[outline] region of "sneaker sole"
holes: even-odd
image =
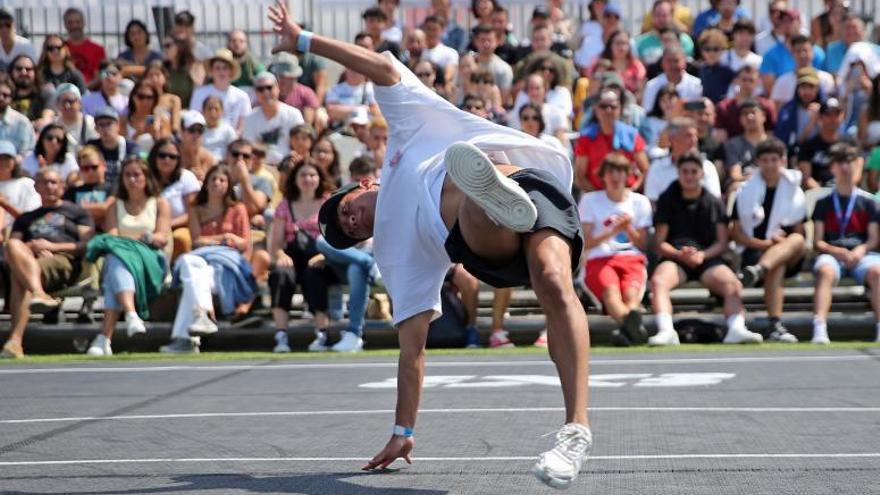
[[[215,327],[189,327],[187,330],[190,336],[206,336],[214,334],[218,332],[218,329]]]
[[[537,210],[526,192],[514,181],[500,173],[485,154],[472,144],[460,142],[452,145],[447,149],[445,156],[445,168],[451,179],[461,191],[480,206],[493,221],[516,232],[530,232],[537,219]]]
[[[626,316],[623,322],[622,328],[624,331],[627,338],[634,344],[645,344],[648,338],[646,330],[642,327],[643,319],[642,314],[636,310],[631,310]]]
[[[533,473],[539,481],[552,488],[561,490],[566,489],[570,486],[573,480],[563,481],[557,479],[550,476],[542,469],[536,465],[533,469]]]

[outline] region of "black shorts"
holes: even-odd
[[[564,191],[553,175],[546,171],[535,169],[521,169],[508,177],[515,180],[527,193],[537,208],[537,220],[531,230],[533,232],[543,229],[553,229],[569,242],[571,247],[571,265],[573,272],[578,269],[584,242],[577,207],[569,191]],[[497,288],[522,286],[530,283],[529,271],[525,254],[521,249],[510,262],[499,265],[489,263],[472,252],[463,238],[457,221],[450,232],[445,244],[445,248],[452,262],[462,264],[466,270],[478,279]]]
[[[723,265],[729,267],[729,263],[721,257],[713,257],[715,258],[706,259],[701,265],[692,268],[680,262],[673,260],[663,260],[666,261],[670,261],[674,263],[684,271],[686,275],[686,282],[694,281],[699,282],[702,275],[708,270],[717,266]]]
[[[741,255],[741,268],[752,265],[757,265],[763,252],[755,249],[750,249],[746,248]],[[802,270],[805,257],[801,257],[792,263],[786,266],[784,278],[791,278],[797,276]],[[756,286],[763,286],[763,281]]]

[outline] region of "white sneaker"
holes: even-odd
[[[458,142],[448,147],[445,154],[445,168],[451,179],[461,191],[480,206],[493,221],[516,232],[529,232],[537,219],[537,210],[526,192],[513,180],[506,177],[498,171],[486,154],[470,143]]]
[[[217,325],[208,317],[206,311],[197,310],[196,319],[188,326],[188,331],[191,336],[200,336],[213,334],[218,331]]]
[[[363,349],[363,339],[354,333],[349,331],[342,331],[340,341],[332,346],[331,350],[335,352],[361,352]]]
[[[309,344],[308,349],[309,352],[324,352],[329,350],[329,348],[326,344],[327,340],[326,332],[316,329],[315,332],[316,338]]]
[[[680,342],[678,334],[675,330],[668,330],[666,331],[660,331],[656,334],[648,338],[648,345],[653,346],[661,346],[680,345]]]
[[[723,340],[723,344],[763,343],[763,336],[758,333],[750,331],[747,328],[743,327],[739,329],[729,328]]]
[[[169,344],[160,346],[159,351],[160,353],[179,354],[199,354],[200,352],[199,344],[192,338],[178,338],[172,340]]]
[[[113,354],[111,346],[111,341],[102,334],[98,334],[94,339],[86,352],[87,355],[92,356],[112,356]]]
[[[288,353],[292,351],[289,345],[287,333],[280,330],[276,332],[275,337],[276,344],[272,352],[277,353]]]
[[[575,423],[567,423],[556,434],[557,443],[552,450],[542,453],[533,469],[535,476],[544,483],[554,488],[561,489],[567,488],[577,477],[584,461],[592,447],[592,435],[590,429],[585,426]]]
[[[811,341],[812,344],[827,345],[831,343],[830,339],[827,332],[818,332],[814,330],[813,335]]]
[[[127,336],[130,338],[136,335],[146,334],[146,328],[144,322],[140,317],[135,314],[130,313],[126,315],[126,328]]]

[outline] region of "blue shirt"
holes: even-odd
[[[759,70],[760,74],[771,74],[778,77],[786,73],[794,71],[796,67],[795,61],[786,43],[779,42],[765,54]],[[825,52],[818,46],[814,45],[813,48],[814,55],[812,63],[813,67],[819,70],[824,70],[825,62]]]
[[[701,32],[705,29],[712,26],[716,26],[722,17],[716,8],[710,8],[698,14],[693,25],[693,37],[698,38]],[[734,12],[733,19],[750,18],[749,10],[742,6],[737,6]]]

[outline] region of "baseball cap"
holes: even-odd
[[[56,86],[56,97],[59,97],[64,94],[67,93],[73,94],[77,99],[81,99],[81,93],[79,89],[76,85],[69,83],[64,83]]]
[[[819,85],[818,73],[814,68],[810,67],[804,67],[797,70],[796,74],[797,78],[797,85],[804,84],[810,84],[815,86]]]
[[[625,87],[623,81],[621,77],[618,73],[614,72],[603,72],[599,79],[601,83],[603,88],[613,85],[618,86],[622,88]]]
[[[842,106],[840,102],[837,98],[832,97],[823,102],[820,107],[820,114],[823,114],[835,112],[839,112],[843,110]]]
[[[202,113],[194,110],[186,110],[182,112],[181,118],[183,129],[188,129],[195,125],[200,125],[206,128],[206,121]]]
[[[277,77],[299,77],[302,75],[303,71],[296,56],[290,53],[284,52],[275,55],[271,60],[267,70],[272,73]]]
[[[357,244],[361,240],[354,239],[345,234],[338,223],[338,207],[343,198],[350,192],[358,188],[360,184],[356,182],[352,182],[334,192],[322,205],[319,212],[319,227],[325,239],[329,244],[338,249],[344,249]]]
[[[622,10],[620,6],[615,3],[607,3],[604,8],[603,15],[614,15],[618,17],[618,18],[622,18]]]
[[[534,8],[531,18],[545,18],[550,19],[550,14],[549,9],[543,5],[539,5]]]
[[[95,114],[94,119],[97,120],[103,118],[109,118],[118,121],[119,117],[117,111],[112,107],[108,106],[104,106]]]
[[[268,71],[261,71],[254,76],[254,82],[261,81],[265,81],[270,82],[273,84],[277,84],[277,80],[276,76],[272,73]]]
[[[12,142],[5,140],[0,140],[0,156],[9,156],[14,157],[17,155],[17,151],[15,147]]]

